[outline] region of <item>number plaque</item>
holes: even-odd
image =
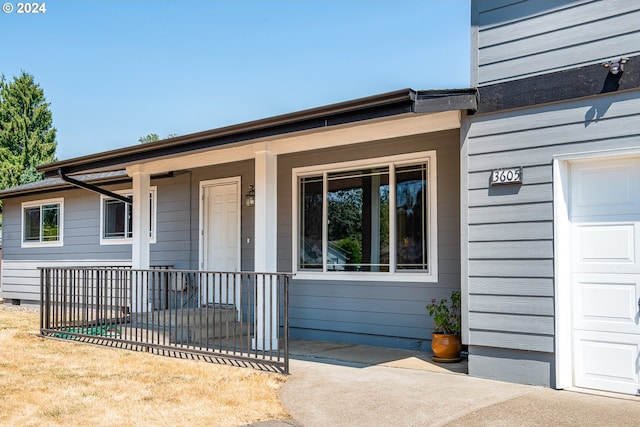
[[[491,186],[497,185],[510,184],[521,184],[523,172],[522,167],[512,167],[514,168],[496,169],[491,172],[490,183]]]

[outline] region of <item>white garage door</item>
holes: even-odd
[[[639,394],[640,342],[640,158],[633,159],[579,162],[571,165],[571,192],[570,213],[572,233],[572,280],[573,370],[575,386],[631,394]]]

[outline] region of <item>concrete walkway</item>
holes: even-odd
[[[294,341],[291,346],[291,376],[281,390],[281,400],[294,419],[288,420],[276,420],[255,424],[264,427],[290,426],[503,426],[640,426],[640,397],[555,390],[547,388],[514,384],[470,377],[460,372],[466,372],[466,363],[449,365],[432,363],[425,353],[329,343]]]

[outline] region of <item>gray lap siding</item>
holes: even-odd
[[[387,282],[359,280],[305,280],[293,278],[291,286],[290,313],[290,331],[292,337],[417,349],[429,351],[432,325],[424,306],[434,298],[448,298],[452,289],[460,289],[459,145],[459,131],[455,130],[355,145],[300,154],[283,155],[278,158],[278,270],[292,271],[292,168],[333,163],[424,151],[435,150],[437,158],[438,228],[438,263],[439,271],[437,283]]]
[[[477,75],[472,75],[472,86],[479,86],[601,62],[606,59],[637,55],[640,51],[640,33],[636,24],[640,18],[640,7],[637,2],[608,0],[602,1],[580,0],[559,0],[552,2],[542,1],[500,0],[494,1],[472,0],[472,22],[474,34],[472,41],[472,61],[477,68]]]
[[[480,115],[470,118],[469,131],[464,143],[467,154],[466,167],[468,172],[462,182],[463,208],[468,219],[468,243],[463,243],[463,252],[468,273],[467,283],[462,286],[468,290],[465,341],[470,347],[470,374],[480,376],[494,376],[502,357],[518,357],[522,362],[513,365],[514,369],[521,369],[528,359],[535,365],[535,380],[525,368],[517,381],[552,385],[554,381],[554,265],[553,160],[556,155],[640,147],[640,128],[629,124],[640,121],[640,91],[635,91],[489,115]],[[491,169],[523,166],[523,184],[497,188],[488,186]],[[598,119],[593,119],[589,112],[596,105],[607,105]],[[514,380],[519,374],[500,368],[502,379]],[[540,354],[533,358],[532,351]]]
[[[24,198],[6,199],[3,204],[3,243],[2,298],[35,301],[40,299],[39,277],[38,266],[55,265],[130,264],[131,252],[130,245],[100,245],[100,196],[83,190],[69,190],[29,196]],[[63,198],[63,246],[51,247],[21,247],[22,233],[22,202],[50,199],[51,198]],[[125,186],[116,186],[112,189],[128,188]]]
[[[3,230],[4,236],[3,258],[5,263],[2,273],[2,294],[4,298],[37,301],[40,297],[38,266],[51,265],[131,265],[131,244],[100,245],[100,195],[81,189],[52,192],[20,198],[13,198],[4,200]],[[179,269],[199,269],[199,181],[242,175],[242,194],[246,193],[253,182],[254,169],[253,160],[174,173],[172,177],[152,180],[151,185],[157,187],[156,243],[150,245],[150,261],[152,265],[167,265]],[[21,202],[43,200],[52,198],[64,198],[63,246],[21,248]],[[242,269],[248,271],[253,270],[253,210],[242,207]],[[109,190],[114,191],[132,188],[130,183],[105,186]]]

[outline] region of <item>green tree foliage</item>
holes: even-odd
[[[363,192],[362,188],[350,188],[332,191],[328,195],[328,214],[330,221],[328,225],[328,236],[330,241],[341,239],[348,236],[360,240],[362,235],[362,208]]]
[[[157,134],[153,133],[152,133],[145,136],[139,138],[139,143],[141,144],[159,141],[161,139],[160,138]]]
[[[342,239],[335,244],[338,248],[344,252],[346,256],[346,264],[353,265],[359,265],[362,261],[362,245],[360,241],[353,237],[347,237]]]
[[[56,139],[56,130],[52,125],[52,115],[42,89],[34,80],[33,76],[23,71],[19,76],[8,82],[3,75],[0,79],[0,188],[7,188],[41,179],[41,174],[36,172],[36,166],[55,161]]]
[[[138,139],[139,143],[142,144],[160,141],[161,139],[158,134],[152,133],[151,133]],[[174,133],[170,133],[163,139],[168,139],[176,137],[180,135]]]

